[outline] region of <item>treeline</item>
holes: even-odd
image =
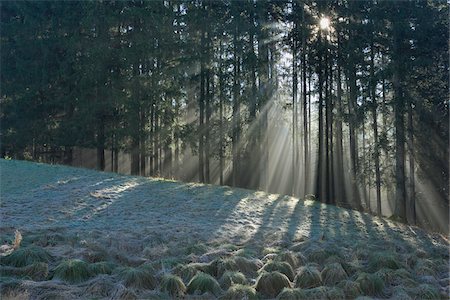
[[[131,153],[130,173],[148,176],[179,177],[188,171],[199,181],[270,190],[274,171],[270,166],[280,160],[290,160],[290,186],[287,192],[298,195],[314,194],[322,201],[382,213],[382,202],[395,195],[395,214],[400,220],[416,223],[416,199],[426,198],[428,192],[448,209],[448,146],[449,142],[448,95],[448,4],[436,1],[243,1],[87,1],[63,2],[53,1],[1,2],[1,155],[36,160],[50,157],[70,165],[73,147],[97,148],[97,169],[105,170],[105,155],[112,155],[110,170],[118,171],[120,150]],[[274,148],[274,127],[280,120],[276,112],[281,106],[290,131],[292,157],[274,156],[269,150]],[[371,205],[371,193],[375,196],[375,205]]]

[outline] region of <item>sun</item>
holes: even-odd
[[[330,19],[327,17],[322,17],[319,22],[319,25],[322,30],[327,30],[330,26]]]

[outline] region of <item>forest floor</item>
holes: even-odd
[[[113,174],[83,169],[2,159],[0,163],[1,174],[0,235],[2,244],[12,243],[16,229],[22,233],[23,240],[19,249],[0,260],[1,299],[48,299],[52,298],[79,299],[167,299],[170,293],[192,299],[222,298],[227,299],[255,298],[310,299],[345,299],[365,296],[375,298],[420,299],[449,298],[449,242],[440,235],[359,212],[322,204],[315,201],[242,189]],[[168,274],[178,275],[184,283],[179,282]],[[210,275],[200,279],[201,271]]]

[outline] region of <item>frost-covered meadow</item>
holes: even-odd
[[[1,258],[1,299],[143,299],[164,299],[174,297],[240,299],[246,298],[317,299],[344,299],[365,296],[375,298],[420,299],[449,298],[449,243],[440,235],[354,211],[326,205],[314,201],[241,189],[120,175],[68,167],[10,160],[0,160],[1,177],[0,234],[3,244],[11,244],[17,229],[23,236],[22,245],[11,254]]]

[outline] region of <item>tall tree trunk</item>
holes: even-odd
[[[204,135],[205,133],[205,152],[204,156],[205,168],[205,182],[210,184],[210,127],[211,105],[211,84],[212,80],[211,75],[211,71],[209,66],[210,62],[210,44],[209,37],[207,34],[207,43],[206,48],[207,46],[206,52],[207,64],[205,78],[205,89],[206,87],[205,96],[206,115],[205,124],[205,130]]]
[[[415,225],[416,223],[416,214],[415,179],[415,167],[414,144],[414,139],[413,116],[413,104],[411,100],[408,104],[408,139],[409,161],[409,205],[410,209],[409,216],[409,223]]]
[[[145,132],[146,118],[146,114],[145,112],[141,110],[140,115],[140,166],[140,175],[142,176],[146,176],[146,171],[145,173],[146,167],[146,136]]]
[[[200,84],[199,107],[199,126],[198,130],[199,148],[198,154],[199,156],[199,171],[198,169],[199,177],[199,182],[205,182],[204,169],[204,116],[205,94],[205,39],[204,34],[202,31],[201,42],[201,61],[200,80]]]
[[[348,85],[350,90],[348,102],[350,119],[349,120],[349,127],[350,149],[350,157],[351,179],[352,192],[351,201],[352,201],[351,206],[358,210],[362,210],[361,202],[358,190],[357,183],[358,158],[357,143],[356,127],[357,121],[357,96],[356,73],[356,68],[354,62],[350,62],[348,80]]]
[[[236,23],[235,33],[234,31],[233,40],[234,50],[233,54],[234,58],[233,67],[234,71],[233,76],[233,125],[232,148],[232,157],[233,161],[232,163],[233,167],[232,174],[232,185],[237,187],[240,183],[239,172],[239,165],[240,153],[239,149],[240,129],[240,77],[240,60],[238,46],[238,27]]]
[[[296,162],[296,154],[298,150],[296,140],[297,118],[297,104],[298,82],[298,78],[297,55],[297,22],[294,21],[293,35],[292,46],[292,56],[293,54],[292,63],[292,168],[292,188],[291,192],[294,196],[296,192],[296,187],[298,178],[297,177],[297,168],[298,166]]]
[[[317,159],[318,163],[317,176],[316,189],[316,193],[321,202],[325,202],[325,186],[323,181],[324,173],[325,166],[324,165],[323,150],[324,146],[323,144],[324,140],[323,127],[324,129],[323,120],[323,62],[322,58],[323,52],[321,48],[322,46],[321,37],[321,33],[319,33],[319,61],[317,69],[318,79],[318,91],[319,95],[318,110],[318,154]]]
[[[220,55],[219,78],[219,177],[220,185],[224,185],[224,178],[223,174],[224,170],[224,136],[223,115],[224,90],[224,80],[223,71],[224,67],[222,53],[223,49],[222,48],[222,44],[220,41],[219,48]]]
[[[376,89],[375,70],[374,61],[375,55],[373,37],[372,35],[371,48],[370,73],[370,86],[372,102],[371,104],[373,121],[374,148],[375,177],[376,189],[377,216],[381,216],[381,177],[380,166],[378,134],[377,111]]]
[[[303,109],[303,135],[304,141],[303,139],[304,147],[304,162],[303,166],[304,170],[303,175],[303,197],[307,192],[307,179],[309,176],[308,172],[309,170],[309,151],[310,153],[308,134],[309,136],[308,127],[308,122],[307,97],[307,89],[307,81],[306,77],[307,73],[306,65],[306,36],[304,20],[304,8],[302,5],[302,57],[301,61],[302,67],[302,87]]]
[[[405,128],[404,119],[405,107],[402,86],[401,57],[404,53],[401,53],[401,38],[399,21],[397,17],[400,13],[396,4],[395,6],[396,12],[396,16],[394,16],[393,25],[393,70],[392,68],[393,75],[392,80],[394,92],[394,121],[396,132],[395,131],[396,145],[396,152],[395,159],[396,165],[395,169],[396,185],[396,189],[395,200],[396,198],[395,215],[402,221],[406,221],[406,198],[405,175]]]

